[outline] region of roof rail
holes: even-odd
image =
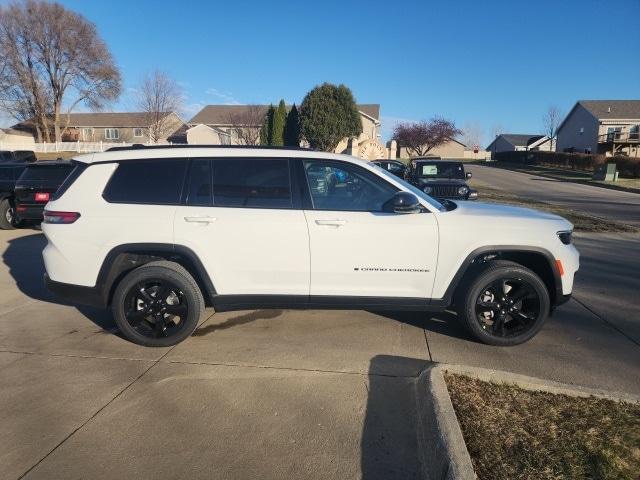
[[[201,148],[237,149],[276,150],[287,150],[310,151],[316,151],[312,149],[303,147],[283,146],[257,146],[235,145],[200,144],[181,144],[159,145],[154,145],[135,144],[128,146],[117,146],[106,149],[105,152],[135,150],[158,149],[178,149]]]

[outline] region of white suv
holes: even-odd
[[[497,345],[514,345],[534,337],[553,307],[569,299],[580,255],[571,243],[572,225],[562,217],[527,209],[463,201],[440,203],[385,170],[349,156],[294,149],[175,146],[126,148],[75,158],[75,168],[47,206],[42,229],[49,242],[43,252],[49,290],[77,302],[110,307],[124,337],[146,346],[167,346],[181,341],[193,333],[205,304],[219,311],[264,308],[404,309],[431,312],[454,306],[460,319],[480,342]]]

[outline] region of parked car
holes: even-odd
[[[48,242],[43,252],[46,284],[53,293],[76,302],[111,308],[115,321],[125,338],[146,346],[170,346],[187,338],[195,329],[205,304],[219,311],[266,308],[345,308],[439,311],[455,306],[460,320],[479,341],[495,345],[515,345],[531,338],[540,330],[551,309],[569,299],[580,256],[571,242],[572,224],[559,216],[529,209],[469,202],[441,203],[391,173],[350,156],[305,150],[239,147],[167,146],[127,149],[77,157],[71,174],[46,206],[42,228]],[[412,248],[379,248],[397,243],[398,238],[411,239]]]
[[[404,176],[406,169],[406,165],[400,161],[392,160],[375,160],[370,162],[370,163],[378,166],[392,173],[400,178],[404,178]]]
[[[7,162],[9,163],[0,163],[0,229],[12,229],[16,227],[15,206],[15,186],[17,180],[26,167],[26,163]]]
[[[411,161],[405,175],[407,181],[427,194],[439,200],[451,199],[452,200],[472,200],[477,199],[478,195],[476,190],[470,188],[466,180],[472,177],[470,172],[465,173],[463,162],[441,160],[437,158],[416,158]]]
[[[21,151],[0,151],[0,164],[9,163],[23,163],[34,162],[37,160],[34,151],[29,151],[23,150]]]
[[[26,165],[16,182],[14,192],[15,222],[30,221],[42,221],[44,207],[73,169],[74,165],[70,161],[58,160],[52,161],[42,161]]]

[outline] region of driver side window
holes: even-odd
[[[381,178],[362,168],[345,162],[339,162],[315,160],[303,162],[306,176],[314,209],[319,210],[352,211],[363,211],[378,212],[382,211],[382,205],[396,193],[398,189]]]

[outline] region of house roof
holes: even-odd
[[[640,100],[581,100],[576,103],[581,105],[597,118],[600,119],[640,119]]]
[[[535,142],[544,136],[539,134],[501,134],[497,137],[501,137],[507,141],[515,146],[527,146],[530,144]]]
[[[1,132],[8,135],[14,135],[31,137],[32,135],[29,131],[20,130],[12,128],[7,128],[5,129],[0,129],[0,133]]]
[[[202,109],[187,123],[192,124],[228,125],[230,121],[230,117],[236,115],[240,115],[247,111],[252,106],[248,105],[207,105]],[[357,109],[368,116],[379,120],[380,104],[358,104]],[[256,105],[266,113],[269,105]],[[286,108],[288,111],[291,107],[289,104]]]

